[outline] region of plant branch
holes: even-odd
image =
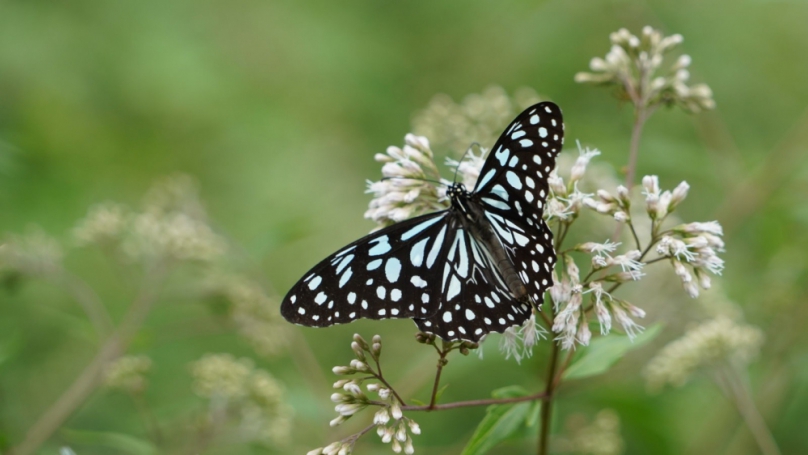
[[[24,440],[6,455],[29,455],[34,453],[72,414],[81,404],[85,402],[101,382],[104,371],[108,364],[124,353],[132,339],[142,325],[154,304],[159,280],[165,274],[165,268],[156,266],[147,275],[138,295],[133,301],[118,328],[103,344],[96,355],[69,387],[40,417],[29,429]]]
[[[738,376],[738,372],[730,367],[721,368],[720,376],[723,376],[723,383],[730,399],[737,408],[763,455],[780,455],[780,451],[772,435],[752,398],[749,390]]]
[[[496,404],[505,404],[529,401],[544,400],[547,398],[545,392],[531,395],[519,397],[498,399],[498,398],[463,401],[441,404],[436,404],[433,408],[428,405],[420,406],[415,406],[411,405],[405,406],[401,406],[402,411],[439,411],[459,408],[491,405]],[[386,406],[388,404],[379,402],[378,404]],[[378,403],[371,402],[373,405]]]
[[[445,345],[443,350],[438,350],[439,355],[439,359],[437,365],[436,373],[429,406],[432,409],[434,409],[436,404],[438,390],[440,382],[440,379],[443,367],[448,363],[446,356],[451,350],[451,345],[448,349]]]
[[[548,369],[546,382],[544,402],[541,409],[541,419],[539,439],[538,452],[539,455],[545,455],[549,454],[548,450],[552,411],[552,401],[555,388],[555,378],[559,349],[558,344],[552,342],[552,348],[550,356],[550,363]]]

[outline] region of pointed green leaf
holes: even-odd
[[[524,429],[526,420],[533,406],[533,402],[522,402],[513,404],[493,405],[489,406],[483,419],[478,426],[470,440],[464,449],[461,455],[480,455],[485,453],[497,444],[518,434]],[[513,398],[529,395],[521,386],[510,386],[493,391],[492,396],[496,398]]]
[[[604,336],[593,339],[589,346],[582,349],[582,354],[563,374],[563,379],[579,379],[604,373],[630,350],[638,348],[655,338],[661,331],[661,324],[655,324],[636,337],[633,342],[626,336]]]

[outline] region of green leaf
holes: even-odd
[[[508,386],[492,391],[492,397],[498,399],[509,398],[513,398],[525,396],[530,395],[523,387],[514,385],[512,386]]]
[[[543,403],[542,399],[531,402],[532,406],[530,412],[529,412],[525,422],[525,426],[529,428],[534,426],[538,422],[540,414],[540,410]]]
[[[74,444],[83,444],[108,448],[114,450],[119,453],[134,455],[157,455],[158,452],[156,448],[151,442],[129,435],[119,433],[76,430],[64,429],[62,433],[67,441]]]
[[[595,338],[588,347],[584,348],[581,356],[563,374],[563,379],[579,379],[600,374],[605,372],[629,351],[640,347],[652,340],[661,332],[661,324],[655,324],[636,337],[633,342],[626,336],[607,336]]]
[[[511,404],[492,405],[487,408],[486,415],[480,423],[461,455],[480,455],[485,453],[497,444],[518,434],[522,431],[534,405],[531,401]],[[529,395],[521,386],[510,386],[496,390],[491,394],[496,398],[512,398]]]

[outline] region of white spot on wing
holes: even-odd
[[[397,281],[400,275],[401,269],[401,262],[396,258],[393,257],[388,259],[385,265],[385,273],[386,277],[389,282],[393,283]]]

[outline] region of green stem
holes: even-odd
[[[541,420],[538,450],[538,455],[545,455],[549,454],[548,448],[551,425],[553,394],[556,386],[555,379],[559,349],[558,344],[552,342],[552,347],[549,366],[547,372],[546,385],[544,394],[545,398],[541,410]]]

